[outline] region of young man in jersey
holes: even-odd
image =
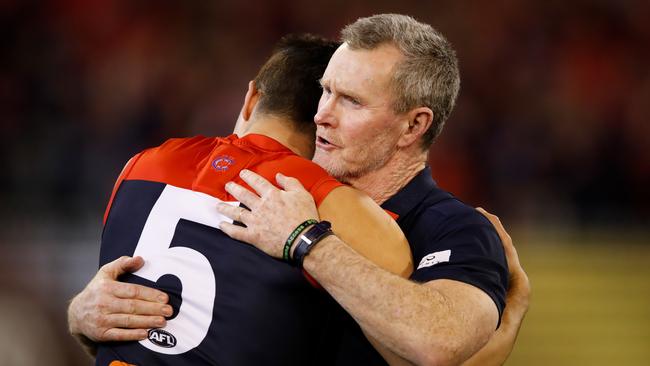
[[[242,182],[237,175],[245,168],[274,180],[278,173],[298,177],[281,182],[284,189],[296,185],[306,188],[321,208],[320,214],[332,222],[337,234],[381,266],[404,277],[413,270],[407,242],[394,220],[366,196],[332,178],[321,168],[309,160],[313,153],[314,126],[312,120],[320,90],[318,80],[338,44],[313,37],[285,38],[251,84],[233,135],[225,138],[198,137],[169,140],[160,146],[143,151],[129,161],[118,179],[106,212],[99,262],[105,264],[125,255],[146,257],[147,263],[136,272],[123,276],[122,281],[158,288],[168,293],[174,314],[164,327],[149,330],[147,338],[139,342],[99,343],[96,358],[97,365],[108,365],[115,361],[141,365],[251,365],[263,361],[267,365],[333,364],[341,333],[332,327],[329,318],[342,310],[322,289],[314,287],[299,269],[272,258],[253,247],[231,239],[217,228],[225,218],[214,209],[219,202],[238,203],[224,189],[225,183],[233,180]],[[365,228],[372,227],[373,234],[361,236]],[[344,203],[344,210],[338,209],[337,203]]]
[[[142,264],[141,259],[121,259],[104,267],[82,293],[75,300],[70,308],[70,325],[73,333],[82,332],[96,340],[139,339],[143,337],[142,330],[135,330],[117,329],[116,327],[136,327],[146,328],[156,326],[157,316],[162,314],[160,301],[156,301],[157,297],[163,295],[157,291],[126,284],[119,286],[112,281],[119,273],[139,268]],[[510,269],[520,278],[515,282],[522,285],[512,292],[515,306],[509,307],[511,317],[504,314],[503,325],[484,349],[475,356],[483,365],[485,360],[492,360],[493,364],[500,364],[505,358],[512,347],[520,322],[527,307],[527,281],[521,269],[518,265]],[[96,310],[92,309],[93,305],[103,306],[116,314],[113,318],[108,314],[98,314]],[[132,305],[128,313],[119,307],[110,304],[127,303]],[[494,222],[502,237],[508,237],[498,223]],[[100,288],[103,283],[109,283],[111,288]],[[91,317],[82,319],[85,311]],[[94,295],[99,295],[100,299],[92,299]],[[120,298],[132,299],[125,301]],[[512,264],[519,263],[513,260]],[[136,316],[130,313],[141,314]],[[505,244],[509,242],[504,239]]]
[[[313,160],[335,177],[365,192],[384,208],[399,215],[398,222],[409,240],[416,267],[409,281],[382,270],[354,252],[335,236],[321,240],[304,260],[304,268],[346,309],[367,335],[375,338],[405,361],[427,365],[456,365],[466,360],[488,341],[499,324],[504,307],[508,276],[506,260],[498,235],[488,220],[478,212],[436,186],[427,163],[429,148],[453,109],[460,82],[455,53],[444,37],[429,26],[404,15],[385,14],[357,20],[342,31],[342,44],[333,56],[321,80],[323,92],[315,119],[317,126],[316,152]],[[305,190],[291,189],[288,195],[253,173],[245,173],[242,177],[255,193],[233,182],[225,188],[253,211],[219,204],[220,213],[240,218],[246,227],[222,223],[221,228],[234,238],[248,242],[276,257],[286,231],[306,219],[318,219],[318,213]],[[378,364],[382,361],[357,328],[344,357],[348,361],[360,356],[358,364]]]

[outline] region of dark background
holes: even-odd
[[[3,252],[0,270],[0,321],[1,336],[14,342],[0,346],[25,358],[12,364],[27,364],[39,354],[30,347],[20,348],[22,334],[33,343],[35,334],[50,339],[51,347],[39,347],[40,352],[51,352],[68,364],[83,364],[83,358],[64,333],[64,302],[87,282],[96,268],[101,219],[114,180],[129,156],[174,136],[230,134],[249,81],[282,35],[291,32],[311,32],[335,38],[340,28],[359,17],[385,12],[406,13],[439,29],[455,45],[460,62],[462,85],[456,108],[431,153],[430,160],[437,182],[470,204],[482,206],[499,215],[513,233],[534,283],[540,283],[538,304],[548,312],[533,313],[510,364],[530,364],[532,358],[555,362],[593,354],[600,349],[587,334],[605,333],[620,341],[619,331],[631,338],[619,347],[629,347],[627,364],[650,359],[634,342],[650,344],[649,330],[613,328],[585,329],[599,322],[580,323],[571,329],[551,328],[545,334],[540,327],[561,315],[573,320],[584,311],[569,312],[569,307],[553,308],[555,301],[593,281],[594,301],[583,306],[592,310],[606,298],[639,305],[628,311],[630,325],[650,320],[648,272],[637,272],[649,256],[650,150],[650,4],[646,1],[400,1],[280,1],[158,1],[64,0],[34,1],[2,0],[0,6],[0,241]],[[585,342],[584,354],[576,347],[551,353],[535,350],[536,340],[564,332]],[[644,279],[619,296],[604,296],[603,292],[631,279]],[[614,269],[623,279],[606,286],[603,271]],[[577,287],[564,293],[553,292],[571,277]],[[609,318],[607,311],[621,307],[619,302],[592,316]],[[550,267],[548,262],[567,259],[566,267]],[[572,272],[559,277],[559,268]]]

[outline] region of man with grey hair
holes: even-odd
[[[377,267],[352,250],[334,234],[315,243],[298,245],[303,268],[319,282],[354,319],[366,335],[377,340],[393,353],[381,353],[390,362],[409,361],[418,364],[459,364],[485,345],[499,324],[508,285],[508,269],[502,245],[494,228],[483,215],[436,186],[426,162],[429,148],[453,108],[460,82],[456,56],[450,44],[430,26],[403,15],[383,14],[357,20],[342,31],[342,44],[332,57],[321,81],[323,90],[315,120],[317,127],[316,151],[313,159],[335,177],[365,192],[384,208],[394,213],[410,244],[416,267],[409,280],[397,277]],[[234,238],[248,242],[276,257],[288,235],[302,221],[319,217],[309,193],[301,189],[280,190],[256,174],[244,172],[241,177],[255,190],[256,194],[235,183],[228,184],[225,189],[252,210],[222,205],[218,207],[220,212],[244,223],[246,227],[222,224],[221,229]],[[356,334],[348,336],[341,356],[351,363],[376,364],[382,361],[365,340],[358,328]]]

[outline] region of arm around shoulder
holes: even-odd
[[[485,346],[462,365],[467,366],[495,366],[502,365],[507,359],[512,351],[525,315],[528,309],[531,290],[529,279],[520,263],[518,254],[510,236],[505,230],[497,216],[490,214],[479,207],[478,211],[488,218],[497,231],[503,243],[508,262],[508,266],[510,278],[510,287],[507,294],[506,303],[500,327]]]
[[[305,262],[305,267],[359,323],[366,333],[402,357],[416,364],[437,365],[458,364],[467,359],[487,342],[496,327],[499,314],[497,303],[502,306],[501,295],[505,297],[504,281],[508,280],[505,259],[499,259],[503,252],[495,232],[486,229],[486,225],[469,214],[469,224],[461,222],[457,225],[445,225],[445,231],[433,232],[427,223],[437,221],[427,217],[422,217],[420,228],[412,232],[416,240],[420,234],[419,252],[435,254],[451,248],[452,262],[433,266],[435,262],[417,271],[412,278],[419,283],[394,276],[359,258],[345,245],[340,243],[334,238],[315,248]],[[443,215],[438,221],[447,218]]]
[[[409,245],[403,233],[395,221],[368,196],[353,188],[346,186],[342,186],[335,189],[327,195],[318,208],[320,218],[332,222],[333,230],[340,239],[357,252],[383,269],[403,277],[408,277],[412,272],[413,268],[412,257]]]

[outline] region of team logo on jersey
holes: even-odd
[[[160,329],[150,329],[148,332],[148,339],[153,343],[161,347],[167,348],[171,348],[175,346],[177,342],[175,337],[170,333],[164,330]]]
[[[445,262],[449,262],[451,253],[451,249],[443,251],[431,253],[423,257],[418,266],[417,269],[428,267],[441,263]]]
[[[212,167],[219,172],[228,170],[232,164],[236,163],[235,162],[234,158],[230,156],[224,155],[215,158],[212,163]]]

